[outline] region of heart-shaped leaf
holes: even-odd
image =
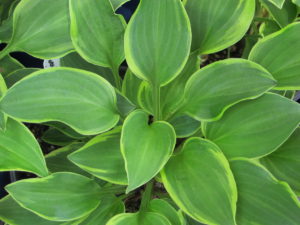
[[[10,116],[26,122],[37,122],[58,121],[67,124],[76,131],[82,134],[88,135],[97,134],[108,130],[115,126],[119,119],[116,107],[116,95],[114,89],[106,80],[95,74],[86,71],[68,68],[51,68],[36,72],[16,84],[10,88],[0,103],[1,109]]]
[[[153,178],[163,167],[169,159],[175,146],[176,136],[173,127],[166,122],[160,121],[156,121],[149,125],[148,122],[148,115],[144,112],[140,110],[136,110],[129,115],[124,122],[121,138],[121,150],[124,158],[128,180],[128,185],[127,192],[129,192],[144,184]]]
[[[35,178],[22,180],[9,185],[5,188],[14,199],[23,207],[46,219],[56,221],[64,221],[73,220],[87,215],[97,208],[100,202],[100,196],[101,190],[96,182],[84,176],[73,173],[61,172],[63,173],[55,173],[49,176],[42,178]]]
[[[18,170],[23,171],[31,172],[36,174],[39,176],[47,176],[48,172],[44,158],[42,152],[38,143],[31,132],[23,124],[12,119],[8,119],[5,130],[0,130],[0,171]]]
[[[239,160],[235,160],[230,163],[237,184],[238,190],[237,219],[237,224],[273,225],[298,225],[300,220],[300,204],[296,196],[288,185],[275,179],[270,172],[258,164],[245,159],[241,159]]]
[[[111,5],[110,0],[70,0],[71,30],[71,35],[73,43],[78,53],[89,62],[98,65],[111,68],[115,71],[117,71],[119,66],[124,59],[124,52],[123,39],[125,27],[125,22],[121,19],[122,17],[115,14]]]
[[[210,123],[204,123],[203,130],[205,136],[217,144],[228,158],[241,157],[254,158],[264,156],[274,151],[283,143],[284,143],[297,127],[300,121],[300,105],[286,98],[276,94],[268,93],[258,99],[242,102],[229,109],[220,120]]]
[[[13,27],[13,36],[6,51],[24,51],[36,57],[48,59],[60,57],[70,52],[73,48],[69,32],[69,13],[68,0],[38,0],[32,1],[26,0],[28,1],[21,1],[17,6],[14,12]]]
[[[121,127],[118,127],[113,130],[100,135],[90,140],[90,141],[77,151],[69,155],[68,158],[74,163],[84,170],[90,173],[99,178],[107,181],[113,183],[127,185],[127,176],[126,174],[124,160],[121,153],[120,147]]]
[[[108,222],[106,225],[153,225],[173,225],[167,219],[167,218],[157,213],[149,212],[145,213],[126,213],[117,215],[110,220]]]
[[[300,194],[300,173],[299,175],[300,167],[300,153],[299,149],[300,143],[300,128],[297,128],[288,140],[274,152],[266,157],[261,159],[262,164],[267,167],[268,170],[279,179],[288,182],[295,191]]]
[[[176,77],[182,70],[188,58],[191,41],[191,32],[189,20],[183,6],[182,2],[178,0],[162,0],[158,1],[142,0],[136,12],[129,23],[125,33],[125,52],[126,60],[132,72],[140,78],[147,81],[156,86],[162,86],[166,84]]]
[[[246,33],[252,21],[255,10],[255,1],[251,0],[226,0],[226,4],[223,0],[188,0],[185,5],[191,24],[193,37],[191,50],[199,52],[201,54],[207,54],[217,52],[230,46],[239,41]]]
[[[189,79],[185,89],[185,102],[184,109],[189,115],[198,120],[207,120],[209,121],[219,119],[227,108],[239,102],[248,99],[258,97],[276,85],[276,81],[272,78],[271,74],[259,65],[250,61],[242,59],[228,59],[213,63],[193,74],[193,76]]]
[[[300,30],[300,23],[294,23],[279,31],[260,40],[253,48],[250,54],[249,59],[261,65],[267,69],[273,76],[278,82],[276,89],[291,90],[298,90],[300,87],[300,40],[299,36]]]
[[[191,138],[183,145],[181,152],[172,157],[161,172],[163,183],[168,192],[176,204],[186,213],[193,218],[201,222],[209,224],[217,224],[236,225],[235,220],[237,193],[235,182],[227,160],[220,149],[216,145],[209,141],[199,138]]]

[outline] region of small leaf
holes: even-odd
[[[291,90],[298,90],[300,87],[300,40],[299,36],[300,30],[300,23],[294,23],[277,32],[262,39],[255,45],[250,54],[249,59],[261,65],[267,69],[273,76],[278,82],[276,89]]]
[[[262,24],[259,29],[259,33],[264,37],[268,36],[268,35],[276,32],[280,30],[281,29],[278,24],[274,21],[273,20],[269,20],[262,23]]]
[[[120,115],[124,118],[131,112],[136,108],[134,104],[125,96],[118,90],[116,88],[117,100],[117,107]]]
[[[288,140],[274,152],[266,157],[261,159],[261,163],[274,175],[279,179],[288,182],[291,187],[300,194],[300,173],[299,175],[300,167],[300,153],[299,149],[300,143],[300,129],[298,127]]]
[[[100,135],[90,140],[90,141],[77,151],[69,155],[68,157],[71,161],[84,170],[99,178],[107,181],[113,183],[127,185],[127,178],[124,161],[121,153],[120,146],[121,127],[118,127],[113,130]]]
[[[24,78],[30,75],[30,74],[39,70],[38,68],[23,68],[14,71],[10,73],[5,77],[5,81],[7,85],[8,89],[9,88],[15,84],[15,83]]]
[[[41,138],[43,141],[49,144],[59,146],[65,146],[75,141],[76,140],[66,135],[57,129],[53,128],[50,128],[44,132]]]
[[[296,196],[288,185],[275,179],[270,172],[258,164],[245,159],[238,160],[231,161],[231,167],[237,184],[238,190],[237,219],[237,224],[273,225],[298,225],[300,220],[300,205]]]
[[[229,109],[220,120],[210,123],[205,123],[203,130],[205,136],[217,144],[228,158],[241,157],[253,158],[265,156],[276,150],[291,135],[298,125],[300,121],[300,105],[284,97],[274,94],[269,93],[257,99],[242,102]]]
[[[19,69],[25,68],[24,67],[22,64],[12,57],[8,55],[1,59],[0,60],[0,72],[2,75],[4,79],[5,79],[7,75]]]
[[[67,173],[55,173],[44,178],[35,178],[22,180],[9,185],[5,188],[14,199],[23,207],[46,219],[56,221],[67,221],[76,219],[87,215],[97,208],[100,202],[100,187],[92,180],[84,176],[73,173]]]
[[[25,209],[19,205],[16,201],[14,201],[12,197],[8,195],[0,200],[0,219],[4,221],[6,223],[13,225],[62,225],[62,223],[60,222],[51,221],[41,218],[43,217],[38,216],[30,211]]]
[[[9,18],[4,21],[3,22],[0,27],[0,43],[8,43],[10,40],[12,35],[13,29],[13,17],[12,14]]]
[[[187,115],[181,114],[177,115],[176,115],[168,121],[174,128],[177,138],[181,138],[188,137],[194,134],[200,129],[201,123],[197,120],[194,119]]]
[[[127,69],[124,80],[123,81],[122,89],[122,93],[133,103],[137,106],[139,106],[139,99],[138,101],[139,94],[139,90],[140,86],[143,81],[136,77],[130,70],[131,69]]]
[[[42,152],[38,143],[31,132],[21,123],[11,119],[8,119],[5,130],[0,130],[0,171],[7,171],[11,170],[26,171],[34,173],[40,176],[47,176],[48,172],[44,158]]]
[[[277,8],[281,9],[282,8],[284,3],[286,0],[267,0],[276,6]]]
[[[279,8],[272,3],[271,4],[270,0],[260,0],[265,7],[269,12],[274,19],[278,24],[279,26],[283,28],[284,27],[295,21],[296,18],[298,13],[297,6],[292,3],[291,0],[286,0],[281,8]]]
[[[123,126],[121,138],[121,149],[125,162],[128,180],[128,185],[127,192],[129,192],[144,184],[153,178],[163,167],[169,159],[175,146],[176,136],[173,127],[166,122],[158,121],[148,125],[148,117],[146,113],[140,110],[136,110],[129,115],[126,119]]]
[[[111,219],[110,219],[106,225],[153,225],[173,225],[163,216],[157,213],[149,212],[145,213],[125,213],[117,215]]]
[[[62,133],[74,139],[83,140],[87,138],[87,136],[82,135],[73,130],[72,128],[62,123],[54,121],[50,121],[42,124],[49,126],[58,130]]]
[[[255,1],[251,0],[226,0],[226,4],[223,0],[213,0],[215,1],[207,0],[187,0],[185,7],[191,22],[192,31],[193,37],[191,50],[192,52],[196,51],[201,54],[210,54],[225,49],[239,41],[245,34],[249,28],[253,19],[255,10]]]
[[[150,202],[147,210],[150,212],[155,212],[164,216],[169,220],[172,225],[182,225],[181,221],[180,220],[179,214],[168,202],[161,199],[154,199],[150,201]]]
[[[125,52],[126,60],[132,72],[141,79],[146,80],[150,83],[158,86],[162,86],[168,83],[176,77],[182,70],[188,58],[191,41],[191,31],[188,18],[181,1],[177,0],[162,0],[158,1],[142,0],[136,12],[129,23],[125,33]]]
[[[228,163],[225,157],[219,148],[211,142],[200,138],[190,138],[185,143],[181,151],[171,158],[161,173],[164,186],[176,204],[187,214],[198,221],[209,224],[218,224],[235,225],[235,218],[237,195],[236,185]]]
[[[130,0],[110,0],[111,3],[115,11],[119,8],[124,4]]]
[[[23,51],[38,58],[48,59],[61,57],[71,51],[73,48],[69,32],[69,13],[68,0],[54,0],[30,1],[21,1],[17,6],[14,12],[13,27],[13,35],[8,47],[12,51]]]
[[[110,84],[102,78],[90,72],[75,69],[65,68],[51,68],[36,72],[19,82],[9,89],[7,93],[0,103],[1,109],[10,116],[26,122],[32,122],[37,123],[51,121],[58,121],[68,125],[79,133],[86,135],[97,134],[108,130],[115,126],[119,119],[116,107],[116,95],[114,90]]]
[[[189,115],[198,120],[203,120],[210,121],[219,119],[228,108],[237,103],[244,100],[257,97],[261,95],[276,85],[276,81],[273,79],[271,74],[259,65],[243,59],[227,59],[212,64],[204,68],[193,74],[193,76],[189,79],[185,89],[185,102],[184,109]]]
[[[124,59],[123,37],[125,28],[125,22],[121,19],[122,17],[115,14],[109,0],[70,0],[71,30],[71,35],[73,43],[78,53],[87,61],[96,65],[113,68],[116,71]]]
[[[125,211],[125,207],[123,202],[119,199],[112,195],[108,195],[101,199],[101,204],[82,222],[78,225],[95,225],[93,224],[105,225],[108,221],[109,219],[118,214],[126,212]]]

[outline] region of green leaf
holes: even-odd
[[[140,78],[149,82],[157,86],[163,86],[175,78],[182,70],[188,58],[191,41],[191,30],[188,18],[181,1],[177,0],[162,0],[158,1],[142,0],[136,12],[129,23],[125,33],[125,52],[126,60],[132,72]]]
[[[167,201],[160,199],[154,199],[150,201],[150,202],[147,209],[150,212],[155,212],[164,216],[169,220],[172,225],[182,225],[181,221],[180,220],[179,214]]]
[[[92,180],[84,176],[73,173],[67,173],[55,173],[44,178],[35,178],[22,180],[9,185],[5,188],[14,199],[23,207],[46,219],[56,221],[67,221],[76,219],[87,215],[97,208],[100,202],[100,195],[101,191],[99,186]]]
[[[0,72],[4,78],[9,74],[19,69],[25,68],[24,67],[22,64],[12,57],[8,55],[1,59],[0,60]]]
[[[130,70],[131,69],[127,69],[123,82],[122,87],[122,93],[133,103],[137,106],[139,106],[139,102],[138,98],[139,94],[139,90],[140,86],[143,81],[136,77]]]
[[[91,63],[102,66],[111,68],[116,71],[124,59],[123,37],[125,28],[125,22],[121,19],[122,17],[115,14],[109,0],[70,0],[71,30],[71,35],[73,43],[78,53],[86,60]]]
[[[281,9],[282,8],[284,3],[285,3],[285,0],[267,0],[276,6],[277,8]]]
[[[110,2],[112,5],[115,11],[119,8],[124,4],[130,0],[110,0]]]
[[[210,123],[205,123],[203,130],[205,136],[217,144],[228,158],[241,157],[253,158],[265,156],[276,150],[291,135],[298,125],[300,121],[300,105],[284,97],[274,94],[269,93],[257,99],[246,101],[238,104],[228,110],[220,120]]]
[[[13,25],[13,35],[8,47],[7,47],[10,51],[23,51],[38,58],[50,59],[60,57],[70,52],[73,48],[69,32],[69,17],[68,0],[54,0],[32,1],[29,0],[25,1],[21,1],[17,6],[14,12]]]
[[[108,195],[101,199],[101,203],[98,207],[97,209],[96,209],[81,223],[78,225],[94,225],[98,224],[101,225],[105,225],[108,221],[109,219],[118,214],[126,212],[125,211],[125,207],[123,202],[119,199],[112,195]]]
[[[87,138],[87,136],[82,135],[78,133],[68,126],[62,123],[54,121],[50,121],[50,122],[43,123],[43,124],[54,128],[58,130],[62,133],[74,139],[83,140]]]
[[[273,153],[264,158],[261,159],[261,163],[277,178],[285,181],[289,183],[292,188],[300,194],[300,175],[298,171],[300,171],[300,154],[299,150],[300,142],[300,128],[297,128],[288,140]]]
[[[276,85],[276,81],[274,80],[269,72],[259,65],[243,59],[228,59],[213,63],[197,72],[189,79],[185,89],[185,102],[184,109],[189,115],[198,120],[214,121],[221,118],[223,114],[228,108],[237,103],[244,100],[257,97],[261,95]]]
[[[252,21],[255,10],[255,1],[251,0],[227,0],[225,4],[223,0],[213,0],[215,1],[207,0],[188,0],[185,7],[191,22],[193,37],[191,50],[199,52],[199,54],[210,54],[225,49],[239,41],[246,33]]]
[[[161,173],[164,186],[176,204],[187,214],[198,221],[209,224],[218,224],[235,225],[235,217],[237,196],[237,192],[235,182],[227,160],[219,148],[212,142],[199,138],[190,138],[185,143],[181,151],[171,158]]]
[[[8,43],[10,40],[12,36],[13,28],[13,16],[11,15],[8,19],[3,22],[0,27],[0,43]]]
[[[55,128],[50,128],[44,132],[41,138],[43,141],[49,144],[54,145],[61,146],[65,146],[75,141],[74,139],[66,135],[57,129]]]
[[[50,221],[38,216],[30,211],[23,208],[17,203],[13,199],[12,197],[8,195],[0,200],[0,219],[7,223],[11,225],[61,225],[61,222]]]
[[[48,172],[44,158],[42,152],[38,143],[31,132],[21,123],[11,119],[8,119],[5,130],[0,130],[0,171],[7,171],[12,170],[25,171],[34,173],[39,176],[47,176]]]
[[[5,81],[7,85],[8,89],[9,88],[15,84],[15,83],[31,74],[31,73],[35,72],[39,70],[38,68],[23,68],[14,71],[10,73],[5,77]]]
[[[153,225],[173,225],[163,216],[157,213],[149,212],[145,213],[125,213],[117,215],[111,219],[110,219],[106,225]]]
[[[294,23],[277,32],[262,39],[255,45],[250,54],[249,59],[261,65],[267,69],[273,76],[278,82],[276,89],[291,90],[298,90],[300,87],[300,41],[299,37],[300,29],[300,23]]]
[[[127,192],[129,192],[144,184],[153,178],[163,167],[169,159],[175,146],[176,136],[173,127],[166,122],[160,121],[153,122],[152,124],[148,125],[148,115],[144,112],[140,110],[136,110],[129,115],[124,122],[121,138],[121,149],[125,162],[128,180]]]
[[[231,167],[237,184],[238,190],[237,219],[237,224],[274,225],[298,225],[300,220],[300,205],[297,198],[289,186],[285,183],[281,182],[274,178],[270,172],[258,164],[245,159],[238,160],[231,161]]]
[[[300,0],[292,0],[292,2],[298,6],[299,8],[300,6]]]
[[[268,0],[260,0],[263,6],[267,9],[279,26],[283,28],[284,27],[295,21],[296,18],[298,13],[297,6],[292,3],[291,0],[285,0],[284,5],[283,4],[282,8],[279,8],[272,3]]]
[[[121,127],[118,127],[113,130],[100,135],[90,140],[90,141],[77,151],[69,155],[68,157],[71,161],[84,170],[99,178],[107,181],[113,183],[127,185],[127,178],[124,161],[121,153],[120,146]]]
[[[124,118],[131,112],[136,108],[134,104],[125,96],[118,90],[116,88],[117,100],[117,105],[119,114]]]
[[[270,34],[274,33],[280,30],[281,29],[278,24],[274,21],[273,20],[269,20],[262,23],[262,24],[259,29],[259,33],[264,37],[265,37]]]
[[[46,162],[49,169],[52,173],[59,172],[71,172],[80,174],[85,176],[89,176],[89,174],[72,163],[68,160],[67,156],[77,150],[81,148],[84,144],[85,143],[78,143],[76,142],[61,148],[55,150],[50,152],[50,153],[45,156]]]
[[[200,129],[201,123],[197,120],[194,119],[187,115],[181,114],[177,114],[179,115],[176,115],[168,121],[174,128],[177,138],[181,138],[188,137],[194,134]]]
[[[36,72],[16,84],[10,88],[0,104],[1,109],[10,116],[26,122],[32,122],[37,123],[51,121],[58,121],[66,124],[79,133],[86,135],[97,134],[108,130],[115,126],[119,119],[116,107],[116,95],[112,86],[105,80],[99,76],[86,71],[68,68],[51,68]]]
[[[5,82],[0,72],[0,100],[5,93],[6,93],[7,89],[6,83]],[[0,131],[3,130],[5,130],[6,127],[7,117],[1,110],[0,113]]]
[[[69,54],[60,59],[60,65],[64,67],[69,67],[86,70],[92,72],[93,72],[101,76],[111,83],[114,86],[116,86],[114,79],[113,74],[111,69],[99,66],[89,63],[82,58],[78,53],[74,52],[73,52]]]

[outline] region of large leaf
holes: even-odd
[[[226,2],[223,0],[187,0],[185,7],[191,22],[193,38],[191,51],[197,51],[201,54],[207,54],[220,51],[232,45],[240,40],[246,33],[252,21],[255,10],[255,1],[251,0],[226,0]]]
[[[105,225],[108,221],[111,218],[116,215],[120,213],[124,213],[125,211],[125,207],[123,202],[119,199],[112,195],[108,195],[102,198],[101,199],[101,203],[98,207],[97,209],[96,209],[82,222],[78,225]]]
[[[280,9],[268,0],[260,0],[262,3],[267,9],[274,19],[278,24],[282,28],[295,21],[296,18],[298,13],[297,6],[290,1],[292,0],[285,0],[285,1],[283,5]]]
[[[8,47],[7,47],[9,51],[23,51],[39,58],[48,58],[46,59],[56,58],[64,55],[71,51],[73,47],[71,41],[69,31],[69,17],[68,0],[22,0],[17,6],[14,12],[13,25],[13,35]]]
[[[31,132],[21,123],[16,121],[12,119],[8,119],[5,130],[0,130],[0,171],[18,170],[23,171],[31,172],[36,174],[39,176],[47,176],[48,172],[44,158],[42,152],[38,143]]]
[[[110,129],[115,126],[119,119],[116,107],[116,95],[114,90],[108,82],[99,76],[86,71],[68,68],[51,68],[36,72],[16,84],[10,88],[0,104],[1,109],[10,116],[26,122],[38,122],[57,121],[62,122],[68,125],[76,131],[83,134],[88,135],[100,133]]]
[[[181,1],[177,0],[162,0],[158,1],[146,0],[142,0],[136,12],[129,23],[125,33],[125,52],[126,60],[132,72],[140,78],[148,81],[155,86],[165,85],[177,76],[183,68],[188,58],[191,41],[191,31],[189,21]]]
[[[288,182],[295,191],[300,194],[300,173],[299,175],[300,167],[300,128],[297,128],[295,132],[291,136],[280,148],[273,153],[266,157],[261,159],[262,164],[266,166],[269,171],[279,179]]]
[[[262,39],[255,45],[250,54],[249,59],[260,64],[268,70],[278,82],[276,89],[291,90],[296,90],[300,88],[300,40],[299,36],[300,30],[300,23],[294,23],[277,32]]]
[[[125,213],[117,215],[111,219],[110,219],[106,225],[154,225],[173,225],[167,219],[167,218],[157,213],[149,212],[145,213]]]
[[[97,208],[100,202],[100,186],[92,180],[84,176],[73,173],[60,172],[62,173],[55,173],[44,178],[35,178],[22,180],[9,185],[5,188],[14,199],[23,207],[46,219],[57,221],[64,221],[73,220],[87,215]]]
[[[90,140],[90,141],[77,151],[69,155],[68,158],[74,163],[80,167],[84,170],[101,179],[108,181],[112,183],[127,185],[127,176],[126,174],[124,160],[121,153],[120,146],[121,127],[118,127],[113,130],[100,135]]]
[[[185,103],[184,107],[188,114],[198,120],[207,120],[209,121],[219,119],[227,108],[235,104],[246,99],[258,97],[276,85],[276,81],[273,79],[271,74],[259,65],[243,59],[227,59],[212,64],[197,72],[189,79],[185,89]]]
[[[110,0],[70,0],[71,28],[71,35],[74,46],[80,55],[85,59],[91,63],[102,66],[111,68],[115,71],[117,71],[119,66],[124,59],[123,37],[125,28],[124,23],[121,19],[122,17],[115,14],[111,5]]]
[[[250,224],[261,225],[298,225],[300,220],[300,204],[297,198],[289,186],[285,183],[277,180],[264,168],[258,164],[244,159],[239,160],[235,160],[231,162],[231,167],[237,184],[238,190],[237,219],[237,224],[250,225]]]
[[[222,150],[226,156],[230,158],[237,157],[241,157],[254,158],[266,155],[274,151],[289,137],[299,124],[300,120],[300,105],[280,95],[268,93],[258,99],[246,101],[238,104],[228,110],[220,120],[210,123],[206,123],[203,127],[203,131],[205,136],[217,144]]]
[[[163,183],[168,192],[177,205],[186,213],[193,218],[201,222],[209,224],[217,224],[236,225],[235,220],[237,193],[235,182],[228,163],[225,157],[219,148],[211,142],[200,138],[190,138],[184,145],[181,152],[172,157],[161,172]]]
[[[128,185],[127,192],[131,191],[144,184],[154,177],[163,167],[170,157],[175,146],[176,138],[175,132],[171,125],[170,126],[167,122],[159,121],[154,122],[148,126],[148,115],[144,112],[140,110],[136,110],[129,115],[126,119],[123,126],[121,138],[121,149],[125,162],[128,179]]]

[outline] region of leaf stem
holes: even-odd
[[[121,85],[122,87],[121,82],[121,77],[120,77],[118,68],[114,66],[112,66],[112,71],[114,78],[116,86],[117,89],[120,90],[121,90]]]
[[[152,92],[153,98],[154,118],[155,121],[163,119],[162,118],[161,114],[160,97],[160,86],[156,84],[152,84]]]
[[[152,192],[154,184],[154,182],[152,179],[148,184],[147,182],[146,188],[143,194],[141,203],[140,207],[140,211],[142,211],[146,210],[150,201],[152,196]]]
[[[0,60],[10,53],[11,51],[10,45],[6,46],[1,52],[0,50]]]

